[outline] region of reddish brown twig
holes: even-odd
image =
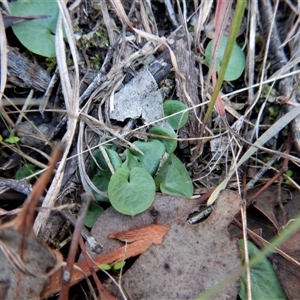
[[[86,262],[86,263],[91,271],[91,275],[92,275],[95,282],[97,286],[100,296],[101,299],[106,300],[115,300],[116,298],[109,293],[104,287],[98,277],[95,270],[93,268],[94,263],[93,262],[88,254],[86,250],[86,246],[85,245],[82,237],[81,236],[79,241],[82,252],[83,255]]]
[[[82,204],[75,226],[71,243],[67,260],[67,263],[65,268],[63,272],[62,285],[61,294],[60,292],[59,300],[68,299],[69,299],[69,295],[70,281],[72,276],[73,268],[78,247],[80,236],[81,238],[81,232],[89,204],[92,197],[90,194],[84,194],[80,197],[82,197]]]

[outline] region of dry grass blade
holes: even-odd
[[[250,274],[249,257],[248,249],[247,244],[247,227],[246,210],[246,206],[244,202],[241,208],[241,213],[243,228],[243,232],[244,250],[244,255],[246,272],[247,284],[247,299],[251,300],[252,299],[251,292],[251,278]]]
[[[3,21],[2,14],[0,16],[0,54],[1,52],[0,59],[1,66],[0,83],[0,106],[1,104],[2,96],[6,85],[7,71],[7,49],[6,38],[5,29]]]
[[[0,94],[0,110],[1,114],[5,117],[6,121],[11,125],[13,125],[13,123],[9,116],[7,114],[5,110],[2,105],[2,98],[3,96],[7,78],[7,44],[6,37],[5,28],[3,20],[2,15],[0,15],[0,65]]]
[[[279,30],[274,24],[276,24],[274,20],[280,11],[279,1],[275,2],[274,9],[271,1],[264,1],[260,2],[259,1],[260,17],[262,24],[264,37],[271,35],[270,42],[270,54],[271,62],[274,67],[274,70],[277,71],[273,76],[282,73],[287,71],[286,67],[287,65],[291,66],[293,63],[293,59],[295,62],[298,58],[294,59],[293,51],[289,54],[287,54],[282,45],[281,40],[281,34]],[[279,86],[279,91],[280,95],[284,98],[288,100],[286,105],[283,106],[283,110],[286,112],[294,109],[293,107],[298,104],[298,98],[297,94],[294,89],[295,85],[298,81],[297,77],[293,78],[291,77],[280,81]],[[295,118],[291,124],[291,130],[293,141],[293,143],[296,148],[298,153],[300,152],[300,133],[299,129],[300,119],[299,117]],[[289,61],[288,56],[292,57]],[[291,21],[288,23],[293,24]],[[272,18],[269,17],[271,14]]]
[[[67,130],[63,138],[63,142],[65,143],[65,151],[60,164],[48,193],[43,202],[43,206],[53,207],[59,194],[64,172],[65,165],[69,150],[70,149],[75,132],[77,123],[77,119],[79,112],[79,75],[76,45],[73,32],[71,19],[64,0],[58,1],[60,12],[58,20],[56,36],[56,48],[57,60],[60,76],[64,98],[69,117]],[[75,73],[71,80],[69,73],[67,66],[65,48],[63,35],[62,22],[63,22],[68,42],[71,52],[74,65]],[[50,213],[50,211],[43,211],[38,214],[34,226],[34,231],[39,232],[47,221]]]
[[[22,156],[22,157],[30,162],[31,162],[37,166],[43,169],[47,168],[47,165],[44,164],[34,159],[17,148],[12,146],[11,144],[6,143],[2,141],[0,143],[1,144],[6,147],[13,151],[13,152],[17,153]]]
[[[258,11],[257,2],[255,1],[251,1],[250,12],[250,27],[249,34],[248,53],[247,57],[248,81],[248,87],[252,87],[253,83],[254,83],[255,57],[255,40],[257,28],[257,17]],[[254,92],[253,88],[250,88],[248,92],[248,98],[252,100],[254,96]]]
[[[237,163],[229,172],[226,177],[218,186],[208,200],[207,204],[210,205],[215,202],[221,190],[225,189],[229,181],[232,176],[240,166],[250,158],[258,149],[256,146],[260,147],[265,144],[268,140],[274,136],[293,120],[295,118],[300,114],[300,106],[297,106],[292,110],[285,115],[276,122],[260,137],[257,140],[247,151],[241,158]]]
[[[107,31],[110,43],[110,45],[114,45],[115,41],[115,39],[113,29],[113,24],[112,20],[109,15],[106,1],[100,1],[101,8],[103,15],[103,19],[106,26]]]
[[[195,47],[196,49],[200,49],[200,41],[201,31],[203,31],[205,22],[206,22],[211,12],[212,4],[213,6],[213,2],[212,0],[209,0],[205,1],[201,1],[201,5],[200,3],[198,17],[195,30]]]
[[[81,250],[87,265],[88,265],[91,271],[91,274],[96,284],[98,290],[103,299],[108,300],[116,300],[116,297],[113,297],[104,287],[101,282],[96,273],[93,269],[93,263],[92,259],[88,253],[83,239],[82,236],[79,241]],[[108,276],[114,280],[111,276],[110,274],[106,273]],[[97,299],[97,296],[95,295],[94,299]]]

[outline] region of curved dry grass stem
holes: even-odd
[[[250,16],[249,33],[249,39],[247,49],[248,49],[247,58],[247,63],[246,63],[248,75],[248,86],[250,87],[248,91],[248,101],[254,98],[254,90],[252,87],[254,83],[254,79],[255,73],[254,75],[255,67],[255,41],[257,29],[257,22],[258,6],[257,1],[251,1],[250,4],[250,8],[249,12]],[[249,101],[252,102],[252,100]]]
[[[243,233],[244,251],[244,255],[246,274],[247,292],[247,299],[250,300],[252,299],[251,290],[251,280],[250,271],[249,258],[249,254],[247,244],[247,227],[246,210],[246,206],[244,202],[243,205],[241,208],[241,213],[243,228]]]
[[[60,78],[67,112],[70,113],[67,126],[67,130],[62,140],[65,146],[65,151],[62,158],[54,178],[42,205],[44,206],[53,207],[59,194],[64,172],[64,170],[69,150],[71,146],[75,132],[79,113],[79,80],[78,57],[71,19],[65,1],[61,0],[57,1],[60,10],[57,25],[55,44],[56,44],[56,52]],[[74,74],[70,79],[67,63],[62,24],[63,24],[74,65]],[[35,233],[39,233],[43,226],[47,223],[50,213],[49,211],[40,211],[36,219],[34,225],[34,229]]]
[[[0,68],[0,112],[9,124],[10,124],[13,128],[14,124],[6,112],[2,105],[2,99],[6,85],[7,77],[7,42],[6,37],[5,28],[2,16],[2,13],[0,16]]]
[[[0,16],[0,61],[1,65],[0,82],[0,104],[2,107],[1,102],[2,98],[6,84],[7,74],[7,49],[6,36],[5,29],[3,21],[2,14]]]

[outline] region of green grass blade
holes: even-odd
[[[232,23],[232,25],[226,48],[220,70],[216,86],[215,86],[211,101],[207,111],[204,119],[204,123],[207,123],[210,118],[211,115],[216,101],[222,85],[224,80],[224,78],[226,71],[232,52],[236,39],[240,26],[244,12],[247,2],[246,0],[238,0],[236,6],[234,17]]]

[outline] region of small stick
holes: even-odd
[[[109,300],[116,300],[116,298],[114,297],[106,290],[101,282],[98,277],[95,270],[94,271],[93,266],[94,262],[91,259],[86,249],[83,238],[81,236],[79,241],[82,253],[86,262],[86,263],[91,271],[91,275],[92,275],[94,280],[96,284],[101,298]]]
[[[82,200],[82,204],[77,220],[74,230],[72,239],[70,247],[66,266],[63,272],[61,294],[60,292],[59,300],[68,299],[69,299],[70,280],[72,276],[73,267],[75,260],[76,255],[83,225],[90,201],[92,198],[91,194],[86,193],[81,196]]]

